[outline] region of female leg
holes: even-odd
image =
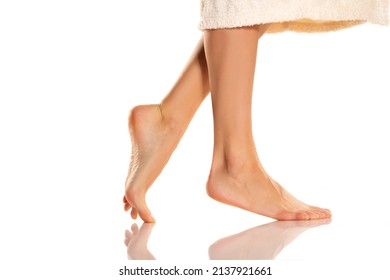
[[[134,219],[139,215],[146,222],[153,222],[154,220],[145,202],[145,196],[146,192],[161,172],[181,138],[196,111],[209,92],[209,86],[208,73],[203,44],[203,37],[196,47],[193,54],[183,72],[172,89],[160,104],[146,105],[138,106],[132,109],[129,115],[129,128],[132,144],[132,155],[128,174],[125,185],[125,195],[123,199],[125,212],[131,209],[131,215]]]
[[[208,66],[213,109],[214,125],[214,150],[211,170],[207,184],[208,194],[213,198],[224,203],[279,220],[300,220],[326,218],[330,217],[330,212],[325,209],[309,206],[297,200],[285,190],[280,185],[267,175],[258,158],[252,132],[251,110],[253,85],[257,51],[258,39],[267,29],[268,25],[262,25],[242,28],[209,30],[205,31],[205,51]]]
[[[164,167],[181,138],[196,111],[209,92],[208,66],[206,62],[202,37],[187,66],[175,85],[161,104],[137,106],[131,112],[129,116],[129,127],[132,143],[132,156],[127,179],[125,195],[123,199],[125,211],[131,209],[131,217],[136,218],[138,214],[146,222],[153,222],[154,220],[145,202],[145,196],[146,192]],[[236,203],[220,197],[217,181],[215,175],[217,169],[213,159],[213,166],[207,186],[209,195],[217,200],[261,214],[263,211],[254,211],[251,206],[243,207]],[[252,93],[254,68],[249,72],[250,98]],[[328,217],[330,211],[313,208],[320,212],[319,216]],[[260,38],[266,28],[259,28],[255,37]],[[288,194],[280,186],[267,175],[270,180],[282,191],[284,196]],[[256,52],[253,57],[249,58],[253,64],[255,62]],[[265,176],[266,174],[259,162],[258,166]],[[249,132],[251,138],[251,123],[247,123],[250,128]],[[218,157],[215,149],[214,160]],[[290,216],[284,219],[297,219]],[[252,144],[248,146],[254,148],[253,138]],[[252,156],[257,155],[254,150]],[[299,206],[305,205],[298,202]],[[289,200],[295,200],[289,196]],[[304,214],[302,218],[308,218]],[[218,52],[218,48],[213,50]],[[217,44],[218,47],[224,47]]]

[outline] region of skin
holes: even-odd
[[[268,24],[243,28],[206,30],[183,72],[172,89],[160,104],[143,105],[133,108],[129,115],[129,128],[132,145],[132,156],[125,185],[124,206],[125,211],[129,210],[134,220],[138,215],[146,222],[155,222],[145,202],[145,194],[165,166],[184,133],[195,113],[206,96],[211,92],[214,123],[214,148],[211,171],[206,186],[209,196],[220,202],[279,220],[302,220],[330,218],[331,214],[329,210],[311,206],[297,200],[268,175],[260,163],[253,138],[251,114],[252,96],[258,41],[267,29]]]

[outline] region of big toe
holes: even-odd
[[[320,218],[331,218],[332,214],[330,210],[328,209],[312,206],[311,205],[311,210],[312,210],[319,214],[320,216]]]
[[[144,222],[149,223],[154,223],[155,221],[155,220],[151,214],[151,212],[147,206],[145,202],[141,201],[133,206],[132,212],[133,214],[133,210],[136,209],[135,213],[138,213],[139,216]]]
[[[153,217],[148,209],[146,209],[141,212],[140,210],[138,211],[139,213],[140,218],[146,223],[155,223],[155,221],[154,217]]]

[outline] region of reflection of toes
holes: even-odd
[[[131,227],[132,233],[126,229],[125,234],[125,243],[127,247],[128,259],[133,260],[148,260],[155,259],[153,255],[149,251],[147,247],[148,240],[152,230],[154,224],[148,223],[144,223],[139,230],[137,223],[134,223]]]
[[[133,223],[131,227],[131,228],[133,235],[137,235],[139,230],[138,227],[139,226],[135,223]]]
[[[128,245],[133,236],[128,229],[127,231],[126,229],[125,233],[125,237],[124,242],[125,246],[129,246]]]
[[[303,220],[289,221],[285,221],[275,222],[275,226],[277,226],[280,228],[284,228],[286,229],[296,227],[310,228],[317,227],[323,225],[325,225],[331,223],[332,220],[330,219],[319,219],[315,220]]]
[[[153,228],[155,224],[153,223],[143,223],[143,225],[141,227],[140,231],[142,235],[148,238],[149,238],[150,235]]]

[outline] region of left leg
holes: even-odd
[[[138,215],[146,222],[154,222],[154,219],[146,203],[145,196],[147,191],[162,171],[179,142],[191,120],[200,105],[209,92],[208,71],[205,56],[202,38],[196,47],[187,65],[172,89],[160,104],[153,104],[137,106],[131,110],[128,121],[130,136],[131,136],[132,148],[131,160],[125,186],[125,194],[123,198],[125,212],[131,209],[131,216],[135,219]]]

